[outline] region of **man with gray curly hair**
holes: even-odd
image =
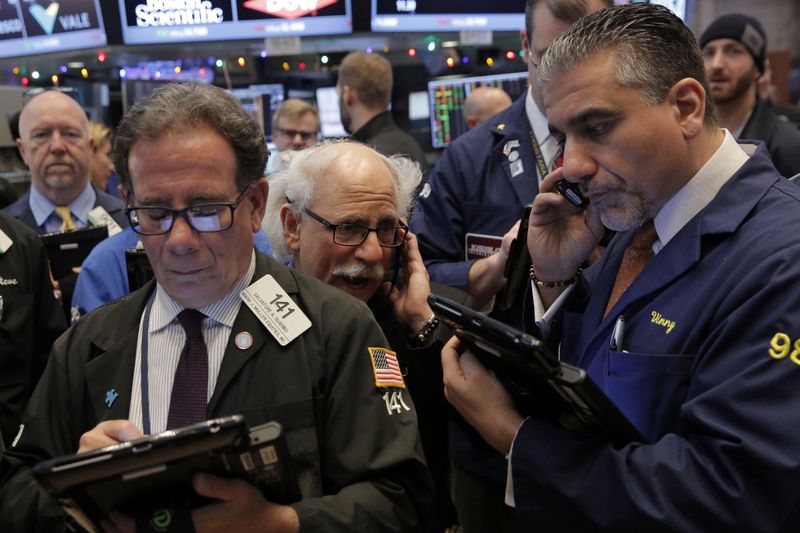
[[[447,411],[441,385],[442,376],[439,355],[442,344],[434,335],[438,324],[426,300],[432,289],[414,236],[405,224],[421,174],[418,164],[402,156],[387,157],[364,145],[351,141],[334,141],[291,154],[286,169],[272,176],[264,228],[272,243],[277,258],[289,260],[293,268],[343,290],[368,304],[397,357],[418,413],[421,439],[437,490],[437,531],[453,525],[455,518],[448,494]],[[387,397],[387,409],[402,409],[403,393]],[[435,292],[448,291],[447,296],[463,299],[464,294],[448,287],[436,286]]]

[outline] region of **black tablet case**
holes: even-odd
[[[38,463],[33,470],[34,477],[60,502],[68,513],[87,530],[94,530],[109,511],[118,510],[132,515],[149,512],[158,507],[178,506],[195,507],[211,502],[196,495],[191,487],[192,474],[200,470],[226,477],[239,477],[247,479],[259,487],[268,499],[277,503],[290,503],[301,498],[288,450],[279,424],[272,422],[249,431],[241,414],[208,421],[84,453],[55,458]]]
[[[561,362],[542,342],[532,336],[441,296],[431,294],[428,300],[433,312],[454,331],[456,336],[469,346],[482,363],[492,370],[509,391],[522,415],[539,417],[569,429],[579,429],[603,433],[616,447],[632,442],[644,442],[643,437],[630,421],[581,368]]]
[[[106,226],[84,228],[72,231],[51,233],[41,235],[41,239],[45,246],[52,271],[53,276],[57,281],[72,273],[72,267],[80,267],[83,262],[95,245],[108,237],[108,230]]]

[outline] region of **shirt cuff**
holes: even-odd
[[[543,303],[536,284],[531,281],[531,289],[534,308],[534,321],[544,336],[547,337],[553,317],[557,314],[564,301],[574,288],[574,284],[566,288],[549,308],[546,310]]]
[[[507,456],[506,455],[507,463],[507,475],[505,497],[505,504],[511,507],[515,507],[513,483],[512,458],[514,443],[519,432],[527,419],[527,416],[519,425],[515,433],[514,440]]]

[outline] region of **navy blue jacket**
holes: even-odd
[[[582,367],[636,425],[647,441],[616,449],[599,437],[568,431],[529,417],[522,426],[513,445],[512,464],[517,513],[522,523],[534,524],[543,531],[586,531],[600,529],[619,531],[797,531],[800,526],[800,251],[800,188],[779,176],[763,144],[702,212],[695,216],[648,264],[605,319],[603,314],[625,248],[634,232],[618,233],[602,258],[590,268],[574,291],[563,315],[561,357]],[[622,351],[610,350],[612,326],[621,313],[627,319]]]
[[[432,170],[411,218],[411,229],[418,237],[421,252],[432,281],[464,289],[467,283],[467,273],[473,262],[465,260],[465,235],[471,233],[502,237],[521,216],[522,206],[531,202],[538,191],[536,162],[530,140],[531,128],[525,109],[526,91],[510,107],[453,141],[444,151],[440,159]],[[518,152],[525,171],[513,178],[508,156],[503,154],[504,148],[509,141],[519,141]]]
[[[130,226],[124,211],[125,205],[123,201],[100,190],[92,184],[96,197],[94,207],[100,206],[104,208],[109,214],[120,226],[124,228]],[[29,200],[30,192],[28,191],[16,201],[4,209],[5,213],[19,220],[33,229],[40,234],[46,233],[42,227],[37,225],[29,204]]]

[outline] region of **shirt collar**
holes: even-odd
[[[747,161],[749,156],[737,142],[729,131],[723,129],[725,136],[720,146],[705,164],[662,208],[654,219],[655,227],[660,241],[653,247],[657,253],[696,215],[710,203],[724,185]]]
[[[92,209],[96,201],[96,195],[94,189],[89,182],[77,197],[67,205],[70,209],[72,215],[80,221],[84,225],[88,225],[88,214]],[[29,205],[37,225],[42,226],[47,219],[54,213],[55,204],[53,203],[34,187],[30,187]]]
[[[232,290],[223,298],[216,302],[198,309],[209,318],[227,327],[232,328],[234,322],[241,304],[240,294],[251,282],[255,271],[256,261],[255,251],[253,251],[248,269]],[[157,284],[153,309],[153,326],[150,331],[154,332],[162,329],[172,322],[181,311],[185,308],[173,300],[159,284]]]
[[[548,140],[550,136],[547,117],[545,115],[538,107],[532,96],[532,89],[529,87],[525,103],[526,114],[535,137],[540,146],[544,145]]]

